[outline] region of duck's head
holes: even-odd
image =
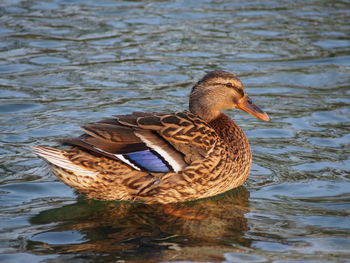
[[[266,121],[270,120],[269,116],[257,106],[255,105],[245,92],[241,81],[233,74],[223,71],[214,71],[205,75],[193,88],[191,92],[189,106],[191,112],[199,116],[205,121],[209,122],[217,118],[220,114],[221,110],[236,108],[240,109],[250,114],[259,119]]]

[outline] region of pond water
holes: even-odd
[[[268,1],[231,1],[225,0],[189,1],[37,0],[2,0],[0,6],[0,172],[0,262],[287,262],[350,262],[350,123],[350,1]],[[207,72],[216,69],[222,69],[237,74],[256,103],[269,113],[272,121],[265,123],[237,110],[227,111],[246,132],[252,146],[254,162],[250,177],[244,186],[212,198],[174,206],[198,215],[198,219],[187,219],[167,214],[162,206],[88,200],[57,180],[44,163],[29,150],[30,145],[57,146],[55,139],[81,134],[78,126],[113,115],[139,111],[174,111],[187,108],[189,92],[193,84]]]

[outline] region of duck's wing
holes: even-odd
[[[171,171],[178,172],[182,170],[195,160],[205,158],[212,147],[211,135],[216,132],[208,126],[204,121],[189,112],[165,113],[150,113],[136,112],[129,115],[118,115],[114,118],[105,120],[89,125],[81,127],[87,133],[77,138],[60,140],[65,144],[77,146],[91,152],[106,156],[123,162],[131,166],[136,170],[165,173]]]

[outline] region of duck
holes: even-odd
[[[270,121],[269,115],[255,105],[245,91],[242,83],[236,75],[225,71],[213,71],[208,73],[193,86],[189,98],[189,110],[173,112],[135,112],[125,115],[119,115],[80,127],[84,132],[80,137],[59,139],[59,143],[68,146],[64,149],[41,146],[33,146],[32,151],[45,160],[53,172],[62,182],[91,199],[139,202],[147,204],[167,204],[190,201],[215,196],[242,185],[248,177],[252,164],[252,154],[249,142],[245,134],[232,118],[221,111],[235,108],[242,110],[263,121]]]

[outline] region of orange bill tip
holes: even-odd
[[[253,103],[249,97],[247,95],[246,97],[242,99],[242,101],[237,105],[237,109],[238,108],[261,120],[265,121],[269,121],[270,119],[267,113],[266,113]]]

